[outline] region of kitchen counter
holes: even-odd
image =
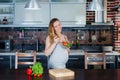
[[[82,50],[71,50],[70,53],[70,55],[84,55],[84,51]],[[2,56],[8,56],[9,55],[14,56],[15,54],[15,52],[0,52],[0,56],[4,55]],[[120,53],[116,52],[117,51],[113,51],[111,52],[106,52],[106,55],[110,55],[119,56],[120,54]],[[44,55],[44,52],[37,52],[37,55]]]
[[[11,70],[12,68],[12,64],[13,66],[12,62],[13,64],[12,59],[14,56],[15,58],[15,52],[0,52],[0,57],[1,55],[0,59],[1,58],[4,56],[8,56],[9,58],[9,66]],[[70,53],[69,57],[70,56],[84,56],[84,51],[82,50],[71,50]],[[120,54],[120,53],[116,52],[117,51],[114,51],[110,52],[106,52],[107,57],[108,55],[113,56],[119,56]],[[44,56],[44,52],[37,52],[37,56]]]

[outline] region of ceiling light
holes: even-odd
[[[88,5],[88,9],[86,10],[91,11],[103,11],[103,8],[101,3],[97,0],[92,0],[92,2]]]
[[[30,0],[26,3],[25,7],[26,9],[35,10],[40,9],[40,5],[38,0]]]

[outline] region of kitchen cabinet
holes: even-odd
[[[85,2],[86,2],[86,0],[38,0],[41,2],[82,2],[80,3]],[[30,0],[28,0],[15,0],[15,2],[26,2]],[[6,0],[8,1],[10,0]]]
[[[41,9],[39,10],[34,11],[32,10],[27,10],[24,8],[25,4],[24,0],[20,1],[21,0],[17,0],[15,6],[15,24],[25,24],[29,25],[29,24],[34,26],[35,25],[43,25],[48,26],[48,24],[50,20],[50,19],[55,18],[53,17],[59,18],[63,25],[85,25],[86,23],[86,0],[74,0],[76,1],[70,0],[44,0],[46,1],[40,0]],[[21,10],[23,11],[20,11]]]
[[[21,24],[26,25],[24,24],[30,25],[28,24],[33,25],[35,25],[39,24],[37,25],[42,24],[43,25],[48,24],[50,18],[49,17],[49,13],[50,15],[49,11],[50,13],[49,8],[49,4],[47,3],[41,3],[41,9],[39,10],[34,10],[36,11],[32,10],[27,10],[24,8],[25,4],[26,3],[16,3],[15,6],[15,24]]]
[[[83,4],[79,3],[73,3],[75,4],[71,3],[63,3],[65,4],[61,3],[54,3],[52,4],[51,5],[51,18],[57,17],[58,18],[61,20],[62,24],[68,24],[72,25],[72,24],[76,25],[74,24],[81,24],[85,25],[86,23],[86,6],[85,8],[86,4],[84,3],[85,4],[81,3]]]
[[[11,64],[12,60],[11,62],[11,56],[0,56],[0,68],[11,68]],[[10,65],[10,66],[9,67],[9,65]]]
[[[14,1],[12,0],[0,0],[0,3],[9,3],[10,1],[10,3]]]
[[[82,3],[87,1],[85,0],[51,0],[51,2],[79,2]]]
[[[44,68],[48,68],[47,64],[48,66],[47,61],[47,57],[44,55],[38,55],[36,56],[37,60],[35,61],[40,62],[41,62],[43,67]]]
[[[7,25],[5,24],[9,25],[12,25],[14,22],[14,5],[11,1],[11,3],[0,3],[0,25]]]
[[[69,59],[67,63],[66,62],[66,67],[69,68],[77,68],[84,69],[84,56],[80,55],[71,55],[73,56],[69,56]]]
[[[15,0],[16,3],[27,2],[30,0]],[[44,2],[49,2],[49,0],[39,0],[37,1]]]

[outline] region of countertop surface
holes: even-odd
[[[84,51],[82,50],[71,50],[69,55],[84,55]],[[113,55],[117,56],[120,55],[120,53],[119,53],[115,51],[110,51],[112,52],[106,52],[106,55]],[[16,52],[0,52],[0,55],[11,55],[12,56],[13,55],[14,57],[15,53]],[[37,52],[37,55],[44,55],[44,51],[42,52]]]
[[[105,70],[101,69],[85,69],[87,70],[83,69],[69,69],[73,71],[74,71],[75,75],[72,77],[73,76],[69,77],[71,76],[65,77],[54,77],[49,74],[49,70],[48,69],[44,69],[44,72],[42,78],[38,78],[30,76],[27,76],[26,73],[26,69],[1,69],[0,72],[0,79],[3,80],[120,80],[120,75],[119,77],[120,73],[120,69],[103,69]]]

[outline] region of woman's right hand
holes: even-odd
[[[56,35],[54,38],[54,43],[58,44],[57,43],[60,41],[60,37],[59,39]]]

